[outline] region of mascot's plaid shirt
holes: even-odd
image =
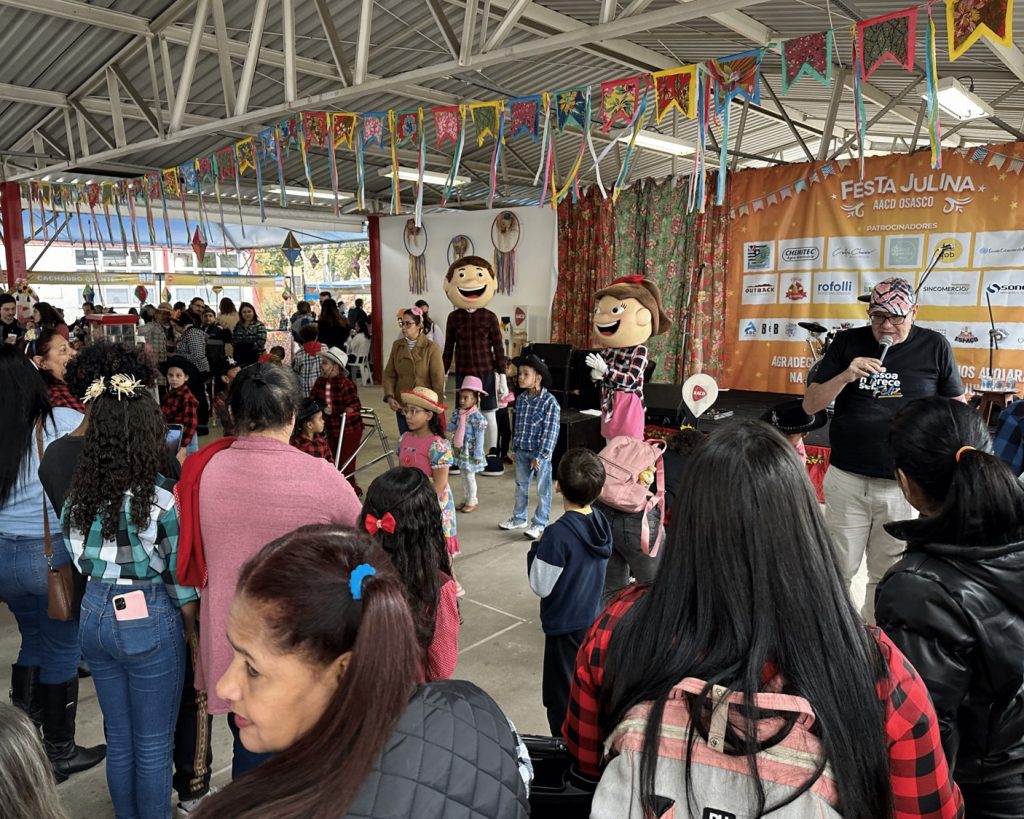
[[[869,628],[869,632],[877,641],[889,668],[889,677],[878,682],[878,696],[886,705],[885,731],[889,750],[889,762],[895,808],[894,819],[960,819],[964,814],[962,799],[951,777],[941,744],[938,722],[925,685],[910,663],[878,628]],[[581,774],[595,778],[600,775],[603,743],[598,720],[598,699],[603,680],[605,660],[612,633],[619,620],[646,591],[646,586],[634,585],[616,596],[590,629],[581,646],[572,682],[568,714],[562,731],[571,754],[577,761]]]

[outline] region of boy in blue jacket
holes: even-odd
[[[606,566],[612,551],[612,535],[610,526],[602,513],[590,505],[600,496],[605,479],[605,470],[599,457],[588,449],[576,448],[567,451],[559,463],[555,488],[562,495],[565,514],[546,528],[527,554],[527,564],[531,589],[541,598],[540,615],[545,638],[542,680],[542,696],[552,734],[559,737],[567,712],[570,685],[577,653],[585,633],[600,613]]]

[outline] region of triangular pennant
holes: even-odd
[[[302,121],[303,131],[307,147],[311,146],[323,148],[327,147],[328,133],[328,124],[327,120],[328,116],[326,112],[304,112],[302,115]]]
[[[632,123],[638,106],[640,91],[641,78],[638,76],[601,83],[601,111],[602,133],[607,133],[616,122]]]
[[[236,142],[237,168],[240,175],[251,169],[255,169],[257,161],[256,156],[256,147],[254,138],[250,137]]]
[[[383,148],[383,142],[387,119],[387,113],[375,112],[362,114],[361,143],[364,148],[376,142],[379,147]]]
[[[358,115],[354,113],[342,113],[338,112],[331,114],[332,147],[336,148],[341,147],[353,148],[353,140],[355,135],[357,119]]]
[[[716,111],[720,114],[734,98],[744,98],[755,104],[760,104],[760,69],[765,49],[756,49],[716,60],[710,60],[707,64],[707,70],[715,83],[715,97]]]
[[[435,147],[440,148],[449,141],[454,145],[458,144],[462,126],[462,119],[463,111],[461,106],[457,105],[435,107],[431,109],[436,136]]]
[[[557,131],[561,132],[572,126],[581,131],[587,130],[589,124],[587,120],[588,114],[588,96],[589,88],[585,86],[558,91],[554,93]]]
[[[832,53],[834,45],[834,33],[830,30],[783,41],[781,45],[781,57],[783,66],[782,77],[782,93],[786,95],[800,77],[805,75],[814,79],[827,87],[831,86],[832,70]]]
[[[201,233],[199,227],[197,226],[192,237],[191,244],[193,250],[200,264],[204,261],[206,249],[207,249],[208,245],[205,238]]]
[[[946,0],[947,29],[950,61],[956,60],[980,39],[985,38],[1005,47],[1013,47],[1012,26],[1014,0]]]
[[[224,182],[233,181],[236,177],[235,157],[233,148],[231,146],[216,151],[216,164],[219,182]]]
[[[469,104],[469,111],[477,133],[478,146],[482,146],[487,137],[498,138],[500,118],[501,102],[497,101],[475,103]]]
[[[298,118],[294,115],[279,122],[277,126],[279,138],[279,148],[282,159],[287,159],[292,151],[301,151],[301,131]]]
[[[542,105],[542,95],[532,95],[534,96],[516,98],[508,100],[509,138],[513,139],[522,134],[532,138],[535,143],[540,137],[540,116]]]
[[[913,70],[915,59],[916,28],[918,10],[916,6],[870,19],[856,24],[856,36],[857,50],[860,57],[861,78],[866,81],[880,65],[888,60],[892,60],[909,71]]]
[[[199,182],[201,186],[212,186],[216,184],[217,176],[213,156],[209,155],[195,159],[195,166],[199,176]]]
[[[655,89],[656,111],[656,123],[660,123],[664,116],[674,108],[690,119],[696,115],[696,106],[698,86],[698,68],[695,64],[652,73],[651,78]]]
[[[403,147],[407,145],[419,145],[422,113],[419,109],[415,110],[395,111],[395,138],[397,147]]]

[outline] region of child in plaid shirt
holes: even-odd
[[[342,441],[340,464],[344,464],[355,452],[362,438],[363,424],[360,416],[361,404],[355,383],[349,378],[347,370],[347,354],[339,348],[331,347],[320,350],[321,375],[314,384],[310,397],[318,403],[323,410],[326,436],[332,454],[337,452],[339,437]],[[353,477],[356,468],[355,458],[342,470],[359,496],[363,493]],[[341,427],[343,417],[345,421],[343,436]]]
[[[160,408],[167,424],[179,424],[183,426],[182,446],[188,454],[198,450],[198,439],[196,432],[198,425],[198,401],[191,389],[190,381],[198,383],[199,373],[193,364],[181,356],[172,356],[164,363],[164,369],[169,388]]]
[[[302,402],[296,415],[296,421],[294,431],[289,443],[294,447],[314,457],[321,457],[333,463],[333,457],[324,434],[325,424],[322,409],[318,403],[309,397]]]
[[[298,375],[304,396],[309,396],[316,381],[320,374],[320,360],[319,356],[322,346],[318,340],[318,328],[315,323],[304,325],[299,329],[298,334],[301,346],[293,355],[292,368]]]

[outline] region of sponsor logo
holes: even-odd
[[[790,338],[795,337],[800,329],[797,324],[793,323],[787,323],[785,331],[786,336]]]
[[[816,292],[821,293],[831,293],[835,294],[848,293],[852,293],[854,289],[852,281],[830,281],[816,284]]]
[[[744,293],[751,295],[767,295],[774,294],[775,290],[775,285],[771,283],[766,282],[758,284],[746,286],[744,289]]]
[[[965,326],[961,329],[960,333],[955,336],[955,341],[966,344],[973,344],[979,341],[978,337],[974,335],[972,330],[969,326]]]
[[[996,247],[982,246],[977,249],[978,254],[983,255],[987,255],[992,254],[996,255],[1003,254],[1024,254],[1024,246],[1010,247]]]
[[[820,248],[811,246],[813,247],[795,247],[785,249],[782,254],[782,260],[789,262],[812,261],[820,259]]]
[[[963,254],[963,244],[957,239],[953,237],[949,237],[940,240],[936,244],[936,249],[941,248],[940,262],[947,264],[954,263],[960,259]]]
[[[786,298],[791,301],[807,300],[808,294],[802,283],[799,279],[793,279],[786,291]]]
[[[745,336],[755,336],[757,333],[757,327],[753,321],[748,321],[744,328],[743,332]]]
[[[771,252],[772,248],[770,244],[754,243],[746,245],[746,265],[748,270],[766,270],[771,268]]]
[[[920,260],[920,238],[914,237],[897,237],[889,240],[887,246],[889,264],[895,266],[917,265]]]
[[[858,248],[840,247],[834,249],[831,255],[834,258],[863,258],[868,257],[874,254],[874,250],[865,248]]]
[[[968,283],[952,283],[945,285],[928,285],[923,288],[924,293],[949,294],[966,294],[971,292],[971,285]]]
[[[995,282],[991,282],[986,288],[986,292],[991,295],[1018,293],[1024,292],[1024,284],[1002,284]]]
[[[695,402],[699,401],[707,397],[707,393],[705,389],[698,384],[693,386],[691,399]]]

